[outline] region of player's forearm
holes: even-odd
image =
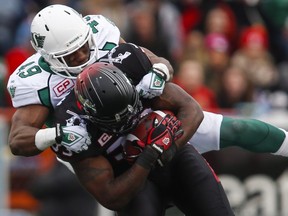
[[[35,144],[35,137],[39,130],[43,125],[49,114],[49,109],[41,105],[30,105],[17,108],[12,118],[11,123],[11,127],[9,135],[9,140],[8,140],[10,148],[12,153],[16,155],[27,156],[32,156],[40,153],[42,149],[37,148]],[[47,137],[50,139],[55,139],[55,135],[50,137],[47,133]],[[42,142],[43,135],[39,137],[40,142]]]
[[[129,203],[129,202],[136,194],[142,187],[146,180],[150,170],[143,167],[137,164],[135,164],[129,169],[119,176],[115,178],[111,165],[104,157],[100,156],[98,157],[86,158],[86,159],[72,163],[73,168],[78,177],[81,183],[94,198],[102,205],[107,208],[111,210],[118,210],[122,208]]]
[[[22,156],[33,156],[38,154],[41,152],[35,145],[35,135],[39,129],[37,128],[25,126],[21,126],[14,130],[11,130],[8,141],[10,149],[12,153],[12,154]]]
[[[103,199],[102,204],[108,209],[116,211],[119,210],[129,203],[131,200],[139,191],[143,186],[146,180],[149,173],[149,170],[146,169],[137,164],[134,164],[130,169],[120,176],[116,178],[110,183],[109,192],[106,193],[111,195],[109,197],[105,202]]]
[[[160,100],[155,99],[152,104],[155,111],[156,109],[163,110],[170,110],[174,112],[177,116],[177,118],[181,121],[182,125],[182,129],[184,130],[184,134],[176,142],[176,146],[180,147],[184,145],[189,141],[196,131],[201,123],[204,117],[203,111],[200,105],[187,93],[177,85],[172,83],[166,83],[164,91],[162,95],[160,96]]]
[[[192,98],[193,99],[188,99],[187,103],[190,103],[190,106],[184,106],[180,108],[177,114],[177,118],[181,121],[182,125],[182,128],[184,132],[183,136],[181,136],[176,142],[176,146],[180,147],[186,144],[191,138],[197,130],[202,121],[204,117],[203,112],[201,108],[197,102]],[[190,102],[188,101],[191,100]]]

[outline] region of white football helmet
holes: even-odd
[[[46,7],[36,14],[31,24],[31,43],[34,49],[41,54],[50,65],[52,71],[57,74],[64,77],[75,78],[83,69],[85,67],[95,62],[98,56],[98,50],[95,41],[92,36],[92,30],[81,15],[73,9],[67,6],[57,4]],[[90,52],[89,60],[81,65],[70,67],[65,61],[64,57],[74,52],[87,43],[89,44]]]

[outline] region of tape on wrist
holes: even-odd
[[[35,146],[41,151],[45,150],[47,148],[56,143],[55,141],[56,133],[55,127],[51,128],[40,129],[35,135]]]
[[[157,63],[153,64],[154,71],[155,69],[158,70],[159,73],[163,74],[164,78],[165,76],[165,81],[169,81],[170,79],[170,75],[168,67],[164,64],[162,63]]]
[[[150,169],[154,167],[155,163],[159,156],[159,152],[158,152],[150,146],[146,146],[143,151],[139,156],[136,161],[137,164],[145,168],[146,169]]]

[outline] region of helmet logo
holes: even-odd
[[[120,122],[121,120],[121,118],[119,114],[117,114],[119,113],[115,114],[115,118],[116,122]]]
[[[36,33],[32,33],[32,42],[39,48],[43,48],[45,39],[45,36],[41,36],[41,35]]]
[[[15,94],[16,87],[14,86],[10,86],[9,88],[9,92],[12,98],[14,98]]]
[[[83,98],[81,94],[79,94],[76,90],[77,96],[77,98],[80,103],[83,107],[85,111],[91,114],[96,114],[97,112],[95,106],[95,104],[92,104],[92,102],[90,100],[86,99]]]
[[[80,39],[80,36],[75,37],[73,40],[72,40],[67,43],[67,47],[68,47],[76,41]]]

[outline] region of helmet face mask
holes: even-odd
[[[95,62],[98,56],[98,51],[96,43],[92,36],[92,30],[81,15],[72,8],[62,5],[51,5],[40,11],[34,18],[31,24],[31,43],[34,49],[42,55],[44,59],[48,62],[52,71],[57,74],[64,77],[75,78],[86,66]],[[70,66],[66,63],[65,58],[83,47],[88,42],[90,53],[87,57],[87,61],[75,66]]]
[[[117,113],[114,115],[114,119],[108,118],[107,119],[103,118],[93,117],[95,116],[90,115],[90,120],[94,123],[96,124],[104,131],[117,134],[126,134],[130,132],[136,127],[140,120],[140,114],[142,110],[142,105],[141,101],[138,101],[134,106],[128,105],[126,109],[122,110],[122,112],[121,113]]]
[[[75,94],[78,101],[81,105],[91,121],[104,131],[117,134],[125,134],[131,131],[138,124],[142,110],[142,104],[139,99],[139,95],[135,88],[121,71],[116,67],[110,64],[98,62],[84,69],[84,71],[77,77],[75,88]]]

